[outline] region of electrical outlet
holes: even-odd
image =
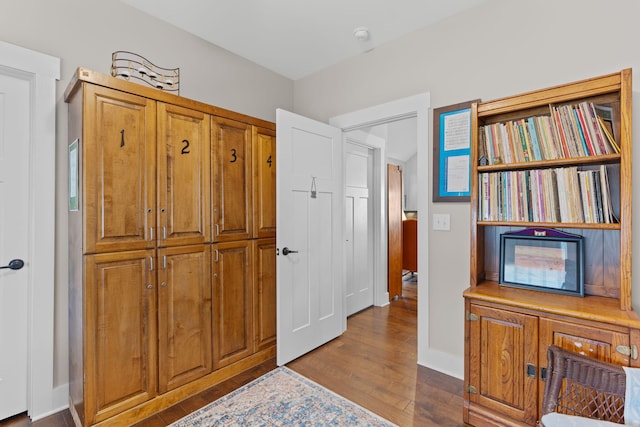
[[[450,231],[450,214],[433,214],[433,230]]]

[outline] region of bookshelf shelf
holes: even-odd
[[[508,170],[516,170],[544,168],[574,165],[576,166],[594,164],[612,164],[619,163],[621,159],[620,154],[607,154],[609,155],[588,156],[566,159],[560,159],[537,161],[512,163],[481,166],[477,166],[477,172],[488,172]]]
[[[632,101],[631,68],[620,72],[472,105],[470,287],[464,292],[465,304],[465,389],[464,422],[471,425],[535,425],[540,415],[544,385],[542,372],[546,369],[546,349],[551,344],[625,366],[640,367],[640,362],[624,352],[640,341],[640,319],[631,307],[631,179],[632,143],[631,120]],[[547,228],[561,230],[582,236],[584,240],[584,297],[532,290],[515,289],[499,284],[500,235],[526,228]],[[521,396],[538,396],[522,402]]]
[[[527,222],[505,221],[477,221],[478,226],[498,226],[525,227],[557,228],[584,229],[607,230],[620,230],[620,223],[569,223],[547,222]]]

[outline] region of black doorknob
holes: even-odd
[[[283,255],[285,255],[285,256],[291,253],[298,253],[298,251],[290,250],[289,248],[285,247],[284,247],[282,251]]]
[[[14,259],[9,262],[9,264],[5,266],[1,266],[0,269],[6,269],[8,268],[12,270],[17,270],[21,269],[24,265],[24,261],[20,259]]]

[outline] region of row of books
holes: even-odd
[[[492,221],[538,222],[585,223],[618,223],[609,185],[609,173],[606,165],[601,165],[597,168],[581,170],[577,167],[491,172],[479,173],[479,220]]]
[[[486,164],[514,163],[590,156],[620,153],[620,148],[614,137],[613,130],[613,114],[612,107],[597,105],[591,102],[582,102],[575,105],[550,105],[550,114],[479,126],[479,158],[486,158]]]

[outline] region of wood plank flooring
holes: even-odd
[[[417,365],[417,338],[416,334],[417,314],[416,300],[417,283],[403,282],[403,297],[393,301],[387,307],[371,307],[349,318],[347,330],[343,335],[312,352],[288,364],[289,368],[401,426],[463,426],[462,415],[463,402],[462,381],[424,367]]]
[[[416,302],[417,282],[403,282],[403,297],[393,301],[387,307],[371,307],[348,318],[348,330],[340,337],[288,364],[289,368],[372,411],[400,426],[462,426],[462,381],[424,367],[417,366],[417,342],[416,331],[417,311]],[[270,360],[137,424],[136,427],[161,427],[175,421],[275,368],[275,360]],[[24,414],[0,422],[1,427],[43,427],[74,426],[70,414],[67,410],[33,423]]]

